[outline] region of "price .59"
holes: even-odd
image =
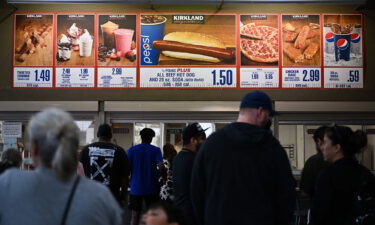
[[[349,79],[346,81],[351,82],[359,82],[359,71],[357,70],[350,70],[349,73]]]
[[[213,84],[214,86],[225,85],[232,85],[233,83],[233,74],[232,70],[214,70],[212,71],[213,79]]]
[[[34,71],[35,77],[35,81],[50,81],[51,75],[51,71],[49,70],[36,70]]]

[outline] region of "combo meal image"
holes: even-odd
[[[283,66],[321,66],[320,40],[320,20],[319,15],[282,15],[282,30],[283,62]]]
[[[93,43],[94,39],[94,15],[57,15],[57,49],[56,60],[58,66],[94,66],[94,47]]]
[[[46,15],[38,14],[36,15],[30,14],[26,15],[15,15],[15,22],[14,65],[19,66],[52,66],[53,54],[53,15]]]
[[[235,65],[235,15],[193,15],[141,15],[141,65]]]
[[[362,20],[361,15],[357,15],[324,15],[324,26],[323,30],[324,34],[324,66],[362,66],[362,42],[361,38],[362,34]]]
[[[278,15],[241,15],[240,24],[241,22],[240,33],[241,61],[241,65],[258,66],[258,65],[273,66],[277,66],[279,59],[279,44],[278,21]]]

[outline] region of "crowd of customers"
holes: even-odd
[[[166,144],[162,150],[151,143],[156,134],[151,128],[145,128],[140,131],[141,143],[131,147],[127,151],[112,142],[113,136],[111,126],[107,124],[100,125],[97,133],[98,141],[83,147],[79,154],[79,130],[70,114],[58,109],[47,109],[34,115],[28,125],[29,146],[35,171],[19,170],[22,160],[21,154],[15,148],[3,152],[0,164],[0,225],[47,225],[62,224],[119,225],[129,221],[131,225],[291,225],[297,196],[297,183],[294,179],[286,152],[272,133],[270,129],[272,118],[277,114],[268,95],[260,91],[253,91],[244,96],[241,102],[237,121],[229,124],[207,137],[205,131],[199,123],[191,123],[182,130],[183,147],[178,153],[172,144]],[[354,158],[367,144],[367,134],[359,130],[353,131],[347,126],[320,126],[313,134],[317,153],[308,159],[303,170],[300,185],[301,194],[312,199],[310,225],[359,225],[358,216],[360,210],[357,206],[359,193],[364,192],[370,197],[375,198],[375,176]],[[130,210],[130,215],[124,215],[124,206]]]

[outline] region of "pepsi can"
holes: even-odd
[[[361,24],[355,24],[353,32],[351,35],[351,53],[353,53],[359,55],[360,55],[362,51],[361,50],[361,35],[362,31],[361,28]]]
[[[351,41],[351,34],[335,34],[334,39],[335,56],[335,60],[338,61],[342,59],[346,61],[350,61],[350,57]]]
[[[325,53],[332,54],[334,53],[334,40],[335,34],[333,32],[329,32],[325,34]]]

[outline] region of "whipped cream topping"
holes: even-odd
[[[79,40],[82,41],[88,41],[92,39],[91,35],[90,34],[87,29],[84,29],[84,34],[79,37]]]
[[[66,35],[64,34],[62,34],[62,36],[60,40],[61,43],[69,43],[70,41]]]
[[[68,34],[74,37],[78,36],[80,32],[79,33],[79,29],[76,25],[76,23],[73,23],[71,27],[70,27],[68,31],[70,33]]]

